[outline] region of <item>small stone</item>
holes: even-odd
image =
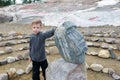
[[[0,80],[8,80],[8,74],[4,73],[5,74],[0,74]]]
[[[16,43],[20,43],[18,44],[23,43],[27,43],[29,41],[27,40],[20,40]]]
[[[50,54],[49,50],[46,49],[45,51],[47,55],[51,55]]]
[[[91,42],[87,42],[85,43],[89,46],[87,47],[93,47],[93,43]]]
[[[111,68],[110,69],[109,67],[108,72],[111,76],[114,72],[115,74],[115,72],[116,71]]]
[[[16,73],[16,69],[14,68],[10,68],[7,72],[7,73],[9,76],[9,78],[14,77]]]
[[[26,74],[30,73],[30,70],[31,72],[33,65],[32,67],[32,63],[30,63],[27,67],[25,71]]]
[[[12,47],[6,47],[5,50],[6,53],[10,53],[14,51],[13,50]]]
[[[90,67],[93,71],[97,71],[97,72],[102,70],[103,68],[104,67],[100,64],[91,64]]]
[[[9,41],[3,44],[6,46],[9,46],[17,44],[16,41]]]
[[[2,59],[4,60],[0,60],[0,65],[8,64],[7,63],[7,59]]]
[[[101,46],[101,48],[106,49],[108,49],[109,45],[106,43],[102,43]]]
[[[29,59],[29,50],[28,50],[24,53],[23,58],[25,59]]]
[[[22,55],[20,54],[17,55],[18,60],[20,60],[24,59]]]
[[[85,62],[86,69],[89,69],[89,65]]]
[[[20,70],[17,70],[16,74],[19,75],[21,75],[25,73],[26,72],[22,69],[18,69]]]
[[[15,60],[15,57],[7,57],[7,62],[10,63],[15,62],[16,58]]]
[[[0,51],[0,55],[5,54],[5,52],[4,51]]]
[[[7,34],[9,34],[9,36],[16,36],[17,34],[17,32],[15,31],[11,31]]]
[[[104,73],[108,73],[109,69],[110,68],[103,68],[102,71]]]
[[[92,55],[95,56],[99,55],[98,54],[98,53],[93,51],[89,53]]]
[[[110,56],[110,55],[108,51],[109,50],[100,50],[99,54],[98,55],[99,57],[104,58],[109,58]]]
[[[114,73],[113,72],[112,77],[116,80],[120,80],[120,76]]]

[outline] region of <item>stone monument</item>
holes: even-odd
[[[53,62],[49,65],[47,70],[46,73],[46,80],[87,80],[86,74],[85,61],[85,54],[88,48],[87,47],[86,43],[82,34],[76,30],[76,25],[70,21],[65,21],[67,22],[64,22],[61,26],[56,29],[55,34],[55,42],[57,47],[59,51],[59,52],[63,58],[61,59],[59,59]]]
[[[55,34],[55,42],[57,47],[59,51],[59,52],[64,59],[65,61],[73,63],[80,64],[84,62],[85,60],[85,54],[88,48],[87,47],[86,43],[82,34],[76,30],[76,28],[77,26],[73,23],[71,21],[67,21],[65,22],[64,22],[61,26],[56,29]]]

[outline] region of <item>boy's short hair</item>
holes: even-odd
[[[34,24],[40,24],[41,27],[42,25],[42,21],[40,19],[36,19],[32,21],[31,26]]]

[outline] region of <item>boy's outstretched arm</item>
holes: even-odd
[[[48,38],[52,37],[54,35],[55,29],[50,29],[52,30],[49,30],[45,32],[44,31],[44,35],[45,39]]]

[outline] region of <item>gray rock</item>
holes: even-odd
[[[7,63],[7,59],[2,59],[4,60],[0,60],[0,65],[8,64]]]
[[[25,51],[25,52],[23,56],[24,59],[29,59],[29,50]]]
[[[20,44],[23,43],[27,43],[29,41],[27,40],[20,40],[16,43]]]
[[[16,61],[15,57],[7,57],[7,62],[10,63],[15,62]]]
[[[117,60],[120,61],[120,56],[119,57],[118,55]]]
[[[24,58],[22,54],[18,54],[17,56],[18,60],[20,60],[24,59]]]
[[[90,54],[94,56],[97,56],[99,54],[97,52],[93,51],[91,51]]]
[[[103,37],[107,37],[111,36],[107,33],[103,35],[105,36]]]
[[[19,75],[22,75],[26,72],[22,69],[20,69],[16,71],[16,73],[19,77]]]
[[[100,44],[99,43],[93,43],[93,47],[98,47],[96,48],[100,47]]]
[[[103,34],[94,34],[94,36],[99,37],[103,37],[105,35]]]
[[[115,43],[115,39],[113,38],[106,38],[104,39],[106,43],[113,44]]]
[[[108,49],[112,59],[115,59],[116,57],[115,53],[114,53],[112,48],[110,46],[109,49]]]
[[[101,48],[106,49],[110,48],[108,47],[110,46],[106,43],[102,43],[101,46]]]
[[[117,37],[118,34],[114,31],[111,31],[110,34],[111,37]]]
[[[115,74],[115,70],[111,68],[109,68],[108,71],[108,72],[111,76],[114,72]]]
[[[113,72],[112,77],[116,80],[120,80],[120,76],[114,73]]]
[[[49,65],[47,70],[46,73],[46,80],[87,80],[86,73],[85,63],[79,64],[67,63],[69,62],[64,61],[64,59],[59,59],[53,62]]]
[[[103,68],[104,67],[100,64],[91,64],[90,67],[93,71],[97,71],[98,72],[102,70]]]
[[[65,60],[66,61],[79,64],[84,62],[85,60],[85,54],[88,49],[86,43],[82,34],[76,30],[76,28],[77,26],[73,23],[71,21],[68,21],[64,22],[59,28],[58,26],[55,32],[55,42],[58,49],[60,53]]]
[[[100,40],[97,38],[92,38],[91,41],[95,42],[99,42]]]
[[[0,74],[0,80],[8,80],[8,74],[6,73],[2,74]]]
[[[5,52],[8,53],[12,53],[13,51],[12,47],[5,47]]]
[[[26,74],[30,73],[30,70],[31,72],[33,65],[32,67],[32,63],[30,63],[27,67],[25,71]]]
[[[5,46],[9,46],[17,44],[16,41],[9,41],[4,43]]]
[[[17,32],[15,31],[12,31],[8,32],[8,35],[11,36],[16,36],[17,34]]]

